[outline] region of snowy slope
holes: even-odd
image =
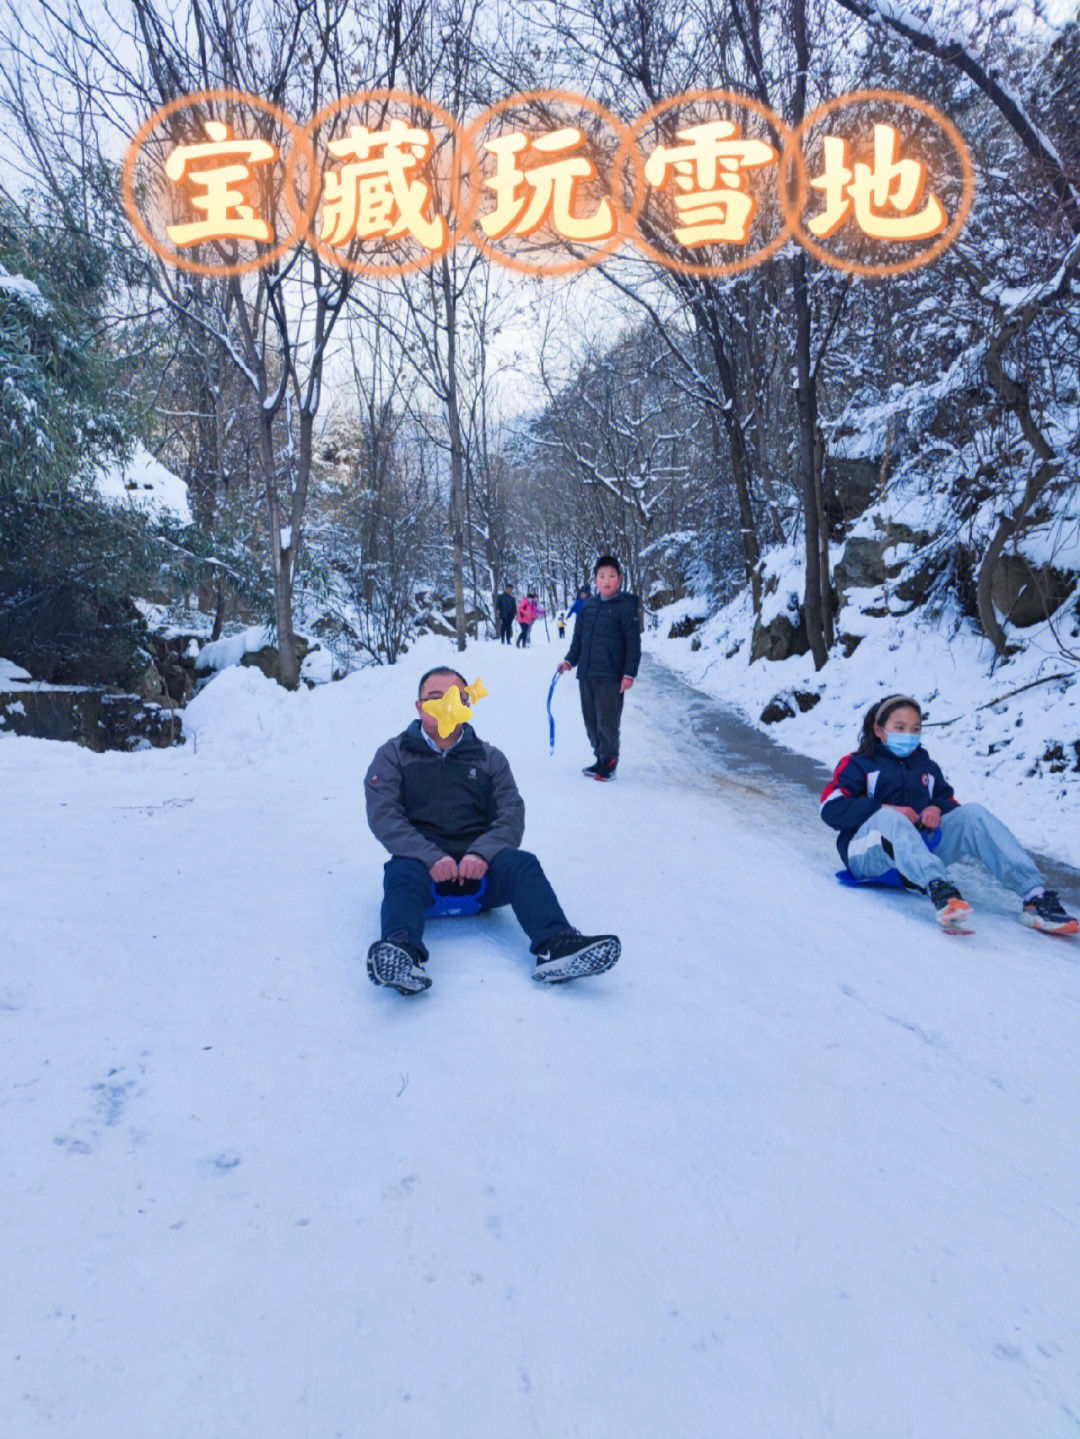
[[[100,469],[96,478],[98,492],[105,498],[143,509],[152,519],[167,513],[184,524],[191,524],[187,485],[163,465],[140,443],[136,443],[130,459],[123,465],[111,461]]]
[[[419,671],[454,651],[430,640],[397,665],[289,697],[252,669],[224,670],[189,707],[190,742],[178,751],[104,755],[11,736],[0,740],[0,786],[10,843],[0,851],[2,1126],[0,1433],[66,1439],[220,1436],[411,1439],[690,1439],[843,1436],[997,1439],[1080,1434],[1080,1321],[1074,1266],[1080,1211],[1075,1125],[1080,1086],[1080,949],[1021,929],[1006,894],[965,875],[979,930],[971,940],[942,937],[919,898],[839,889],[831,834],[787,791],[718,770],[643,679],[627,699],[621,778],[605,787],[580,779],[585,750],[572,678],[556,688],[557,747],[549,758],[543,698],[560,650],[538,638],[531,652],[476,645],[463,657],[467,679],[485,679],[476,728],[507,752],[527,802],[527,832],[574,923],[621,932],[625,955],[609,976],[548,990],[532,982],[526,941],[510,912],[430,926],[432,991],[413,1001],[368,985],[362,957],[377,928],[382,853],[363,823],[361,779],[376,745],[408,721]]]

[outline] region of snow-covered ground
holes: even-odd
[[[577,767],[587,759],[572,678],[556,687],[557,745],[549,757],[544,696],[561,648],[538,635],[532,651],[473,645],[460,662],[491,691],[476,707],[476,729],[507,752],[527,802],[527,834],[575,924],[622,934],[624,957],[608,975],[549,990],[532,982],[526,941],[510,912],[431,925],[433,989],[412,1001],[368,984],[362,956],[377,931],[382,854],[363,822],[362,777],[376,745],[410,720],[418,672],[455,651],[429,639],[398,665],[288,696],[252,668],[223,670],[189,706],[185,748],[104,756],[46,741],[0,738],[5,840],[0,855],[2,1126],[0,1433],[61,1438],[377,1439],[694,1439],[835,1436],[1006,1439],[1080,1434],[1080,1326],[1075,1259],[1080,1221],[1080,945],[1039,937],[1015,923],[1014,900],[977,875],[962,878],[977,913],[974,938],[943,937],[920,897],[839,889],[831,833],[790,794],[718,769],[644,677],[627,699],[619,780],[587,785]]]

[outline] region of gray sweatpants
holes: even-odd
[[[933,852],[927,848],[914,823],[895,810],[882,807],[859,827],[848,846],[848,869],[858,879],[878,877],[895,867],[905,879],[925,889],[930,880],[945,878],[946,865],[963,858],[977,859],[1004,885],[1022,897],[1044,883],[1042,875],[1010,830],[981,804],[965,803],[941,816],[941,841]]]
[[[599,763],[619,757],[619,731],[624,699],[620,679],[594,679],[584,678],[579,681],[580,698],[584,722],[589,741]]]

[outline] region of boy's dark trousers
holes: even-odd
[[[579,681],[582,712],[589,741],[598,761],[603,762],[619,758],[619,729],[624,697],[620,687],[620,679],[586,678]]]
[[[509,904],[529,938],[534,953],[547,941],[572,929],[535,855],[519,849],[506,848],[495,854],[487,871],[487,889],[481,900],[482,912]],[[427,951],[422,939],[426,915],[433,902],[431,874],[421,860],[394,855],[384,866],[384,891],[381,914],[381,936],[384,940],[401,931],[427,958]]]

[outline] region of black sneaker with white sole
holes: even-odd
[[[1030,900],[1022,906],[1020,918],[1023,923],[1042,932],[1061,935],[1068,934],[1076,934],[1080,928],[1077,919],[1069,915],[1064,909],[1056,892],[1052,890],[1044,890],[1042,895]]]
[[[611,968],[619,958],[621,951],[621,942],[615,935],[585,936],[575,931],[569,931],[547,942],[538,953],[533,979],[547,983],[561,983],[588,975],[601,973]]]
[[[404,994],[416,994],[430,987],[432,982],[425,972],[423,965],[423,957],[404,937],[396,936],[373,943],[368,952],[367,961],[368,977],[377,986],[389,986]]]

